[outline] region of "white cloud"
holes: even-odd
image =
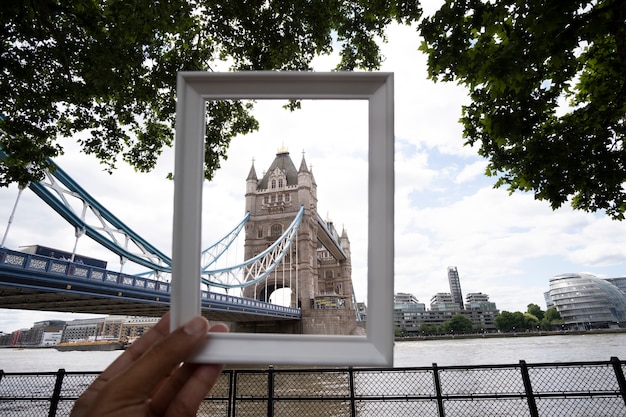
[[[469,182],[481,176],[485,175],[485,170],[488,162],[482,160],[467,165],[459,172],[454,181],[457,184],[461,184]]]

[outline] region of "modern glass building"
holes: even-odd
[[[576,330],[586,330],[597,328],[626,327],[626,293],[618,285],[624,283],[623,279],[602,279],[590,274],[580,273],[571,273],[554,276],[550,280],[549,301],[558,311],[569,329]]]
[[[453,302],[457,303],[460,310],[464,309],[462,292],[460,283],[460,279],[457,267],[455,266],[449,266],[448,269],[448,277],[451,294]]]

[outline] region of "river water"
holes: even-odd
[[[626,334],[614,334],[563,335],[528,337],[457,339],[396,342],[394,350],[394,367],[417,367],[430,366],[434,363],[440,366],[513,364],[523,360],[529,363],[595,361],[607,361],[613,356],[626,360]],[[53,349],[0,349],[0,370],[7,372],[53,372],[62,368],[67,371],[88,372],[98,372],[103,370],[123,351],[101,352],[60,352]]]
[[[434,363],[440,366],[513,364],[523,360],[529,363],[595,361],[607,361],[613,356],[626,361],[626,333],[617,334],[595,334],[573,335],[564,334],[547,336],[459,339],[435,340],[428,340],[409,342],[396,342],[394,352],[394,367],[411,367],[430,366]]]

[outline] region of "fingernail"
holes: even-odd
[[[188,335],[206,334],[208,330],[208,324],[207,320],[202,317],[195,317],[184,325],[183,329]]]

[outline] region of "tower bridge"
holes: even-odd
[[[218,242],[202,253],[202,314],[210,319],[230,322],[237,332],[286,332],[312,334],[363,334],[364,323],[359,322],[352,288],[350,243],[345,229],[338,233],[332,222],[323,220],[317,211],[317,184],[303,157],[298,170],[286,150],[280,150],[272,164],[262,178],[258,178],[253,163],[246,181],[245,208],[247,213],[243,221]],[[7,308],[154,316],[163,314],[169,307],[169,279],[171,259],[133,231],[93,198],[60,168],[56,167],[41,183],[29,184],[29,188],[76,229],[76,240],[86,235],[122,258],[149,269],[143,274],[131,275],[80,264],[73,250],[69,259],[57,259],[52,255],[29,254],[4,248],[4,238],[0,247],[0,308]],[[216,260],[229,250],[241,230],[245,230],[244,263],[216,270]],[[270,303],[270,294],[279,289],[289,289],[291,294],[288,307]]]

